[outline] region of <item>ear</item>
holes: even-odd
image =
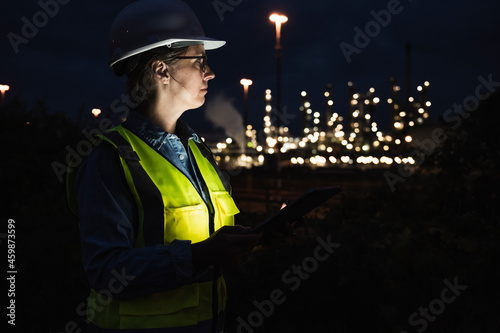
[[[157,60],[152,63],[152,69],[154,74],[154,78],[159,82],[163,84],[168,84],[170,80],[170,75],[168,71],[168,66],[163,61]]]

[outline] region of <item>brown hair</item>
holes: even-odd
[[[188,47],[171,48],[166,46],[162,46],[145,52],[121,62],[114,66],[115,74],[119,76],[126,74],[128,78],[126,88],[128,94],[135,104],[137,103],[136,110],[140,112],[155,99],[156,83],[154,76],[153,64],[157,61],[163,61],[168,67],[174,67],[178,60],[177,57],[182,55],[187,52]]]

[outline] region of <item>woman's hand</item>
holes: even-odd
[[[223,266],[233,265],[240,261],[246,255],[250,253],[260,240],[261,234],[250,233],[251,228],[237,225],[238,226],[225,226],[221,228],[205,240],[191,245],[192,253],[192,261],[195,269],[201,269],[210,265]]]

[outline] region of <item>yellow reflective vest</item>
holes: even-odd
[[[123,126],[119,126],[100,138],[110,143],[117,149],[126,180],[138,207],[139,217],[135,247],[140,247],[161,244],[168,246],[174,239],[189,240],[193,243],[205,240],[215,231],[225,225],[234,225],[234,215],[239,212],[230,194],[230,188],[224,182],[208,148],[203,143],[189,140],[189,148],[208,189],[210,201],[206,203],[189,179],[170,162],[137,136]],[[101,328],[120,329],[171,328],[173,332],[178,328],[196,325],[200,322],[217,319],[224,311],[226,302],[226,290],[223,276],[218,276],[210,269],[194,283],[184,285],[176,289],[128,299],[118,299],[101,294],[92,289],[87,306],[87,319]],[[68,170],[68,202],[73,211],[77,211],[77,205],[74,187],[75,170]],[[216,293],[217,297],[211,297]]]

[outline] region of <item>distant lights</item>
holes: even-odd
[[[270,102],[268,101],[270,101],[272,97],[271,95],[271,91],[272,90],[268,89],[267,88],[265,97],[266,101]]]
[[[97,118],[101,113],[101,109],[95,108],[94,107],[91,111],[91,112],[94,116],[95,117]]]

